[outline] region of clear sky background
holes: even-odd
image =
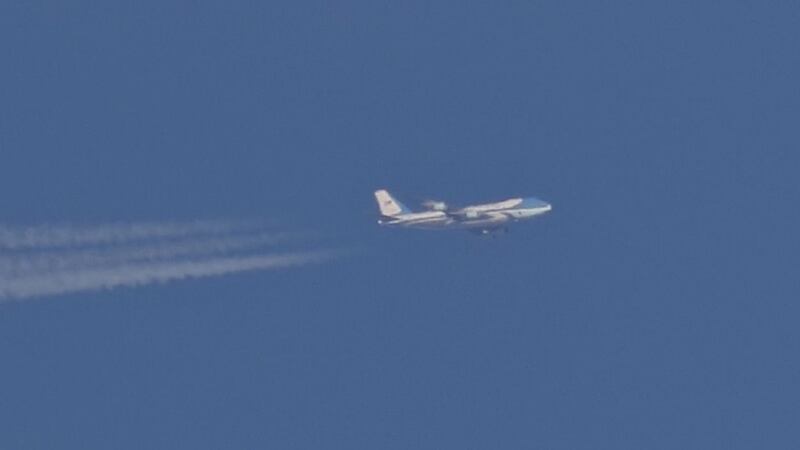
[[[286,2],[6,2],[0,8],[0,223],[8,225],[231,218],[274,219],[284,230],[313,230],[326,236],[326,244],[355,250],[348,256],[324,265],[0,304],[0,449],[329,449],[740,449],[800,447],[800,304],[800,207],[800,6],[796,1]],[[552,213],[494,240],[463,234],[379,229],[371,192],[382,186],[413,207],[431,197],[459,204],[533,194],[555,205]]]

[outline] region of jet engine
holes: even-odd
[[[433,200],[426,200],[428,201],[423,202],[423,206],[433,211],[445,211],[449,208],[445,202]]]

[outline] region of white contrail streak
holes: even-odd
[[[205,234],[221,234],[246,230],[256,228],[262,224],[251,222],[243,222],[207,220],[203,221],[181,222],[120,223],[86,227],[67,225],[45,225],[15,228],[0,225],[0,249],[26,249],[115,244],[151,239],[177,238]]]
[[[321,262],[335,256],[331,251],[285,251],[281,253],[265,254],[265,248],[286,243],[299,237],[310,237],[309,233],[285,232],[266,232],[263,222],[205,221],[189,222],[161,222],[99,225],[86,227],[45,225],[17,228],[0,225],[0,302],[29,299],[35,297],[161,283],[174,280],[222,275],[246,271],[266,270]]]
[[[0,256],[0,280],[29,274],[73,269],[77,267],[92,267],[114,265],[133,262],[154,261],[179,258],[196,258],[202,256],[228,254],[235,251],[246,251],[284,242],[300,234],[284,232],[282,233],[261,233],[250,235],[240,235],[196,238],[173,241],[142,242],[137,244],[86,249],[51,250],[43,252],[12,253],[7,256]]]
[[[222,275],[248,271],[276,269],[322,262],[336,255],[331,251],[314,251],[312,252],[298,252],[268,255],[221,257],[195,261],[173,261],[132,264],[106,268],[98,267],[40,273],[4,280],[0,286],[0,302],[49,295],[63,294],[82,291],[92,291],[125,286],[138,286],[175,280]]]

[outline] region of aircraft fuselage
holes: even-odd
[[[385,191],[376,191],[375,195],[382,213],[378,223],[385,226],[426,229],[468,229],[489,231],[505,227],[509,223],[529,219],[549,212],[553,208],[550,204],[533,197],[523,198],[514,198],[494,203],[475,205],[452,210],[448,209],[417,212],[412,212],[395,200]]]

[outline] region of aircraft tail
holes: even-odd
[[[389,192],[385,190],[377,190],[374,194],[381,213],[384,216],[392,217],[405,214],[413,212],[410,210],[400,202],[393,198]]]

